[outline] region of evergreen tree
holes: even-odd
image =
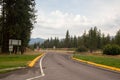
[[[97,49],[101,49],[102,48],[102,44],[101,35],[101,31],[99,30],[97,34]]]
[[[91,53],[94,52],[92,51],[97,49],[97,28],[95,26],[93,30],[92,27],[89,31],[88,37],[89,39],[88,38],[89,42],[88,40],[89,44],[88,42],[88,48],[89,48]]]
[[[116,33],[115,38],[115,43],[120,46],[120,30]]]
[[[2,5],[3,3],[2,8],[2,22],[1,20],[2,24],[2,51],[4,52],[8,52],[9,39],[18,39],[22,40],[22,47],[21,49],[25,48],[27,45],[30,37],[31,31],[33,27],[33,22],[35,19],[34,11],[35,1],[33,0],[3,0]]]
[[[74,46],[74,39],[71,35],[70,39],[70,43],[69,41],[70,48],[73,48]]]
[[[59,39],[56,37],[55,36],[54,46],[58,48],[60,47],[59,44]]]
[[[73,45],[74,43],[73,47],[76,48],[78,47],[77,42],[78,41],[76,36],[74,36],[74,38],[73,43],[74,41]]]
[[[77,43],[78,47],[80,46],[84,46],[82,37],[78,37],[78,39]]]
[[[70,46],[70,38],[69,31],[67,29],[65,41],[64,40],[65,44],[64,42],[66,48],[69,48]]]
[[[2,40],[2,36],[1,38],[2,34],[2,30],[1,23],[0,24],[0,48],[1,50]],[[0,17],[0,19],[1,19],[1,18]],[[1,22],[1,21],[0,20],[0,22]]]
[[[120,44],[119,41],[120,43],[120,30],[118,31],[115,37],[115,39],[113,36],[112,40],[109,34],[106,36],[103,34],[101,34],[101,31],[96,28],[98,27],[93,27],[95,28],[91,28],[88,32],[87,34],[85,30],[84,34],[82,36],[77,38],[76,36],[73,37],[69,35],[69,31],[67,30],[65,39],[60,40],[57,38],[53,38],[55,39],[51,38],[51,39],[44,42],[44,45],[46,45],[46,48],[53,48],[53,46],[55,46],[59,48],[66,48],[64,47],[69,48],[77,48],[77,47],[81,48],[85,48],[90,50],[90,52],[94,52],[93,51],[98,49],[102,49],[105,45],[109,44],[113,43],[111,44],[117,43],[115,44]]]
[[[88,34],[86,34],[86,31],[85,31],[81,38],[81,46],[86,46],[84,47],[88,48]]]
[[[106,44],[110,44],[111,42],[110,36],[109,33],[106,37]]]

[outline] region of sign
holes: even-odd
[[[10,45],[9,47],[9,51],[12,52],[13,50],[13,46]]]
[[[21,40],[9,39],[9,45],[16,45],[20,46],[21,44]]]
[[[54,47],[53,45],[53,49],[56,49],[55,45]]]

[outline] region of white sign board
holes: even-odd
[[[13,50],[13,46],[9,46],[9,51],[12,52]]]
[[[9,39],[9,45],[19,45],[20,47],[21,43],[21,40]]]
[[[13,46],[9,46],[9,48],[13,48]]]

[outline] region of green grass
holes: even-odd
[[[34,59],[34,58],[38,56],[38,54],[35,54],[35,55],[0,55],[0,69],[5,69],[5,68],[13,68],[13,67],[24,67],[27,66],[28,62]],[[39,54],[40,55],[40,54]]]
[[[105,56],[99,56],[87,55],[75,54],[73,57],[84,60],[89,61],[96,63],[105,65],[114,67],[119,68],[120,68],[120,58],[113,58]]]

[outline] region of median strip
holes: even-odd
[[[89,64],[99,67],[111,70],[115,71],[120,72],[120,68],[113,67],[100,64],[99,64],[92,62],[83,60],[76,58],[72,57],[72,59],[77,61]]]
[[[44,55],[44,53],[42,54],[31,61],[28,65],[29,67],[33,67],[38,60],[39,59]]]

